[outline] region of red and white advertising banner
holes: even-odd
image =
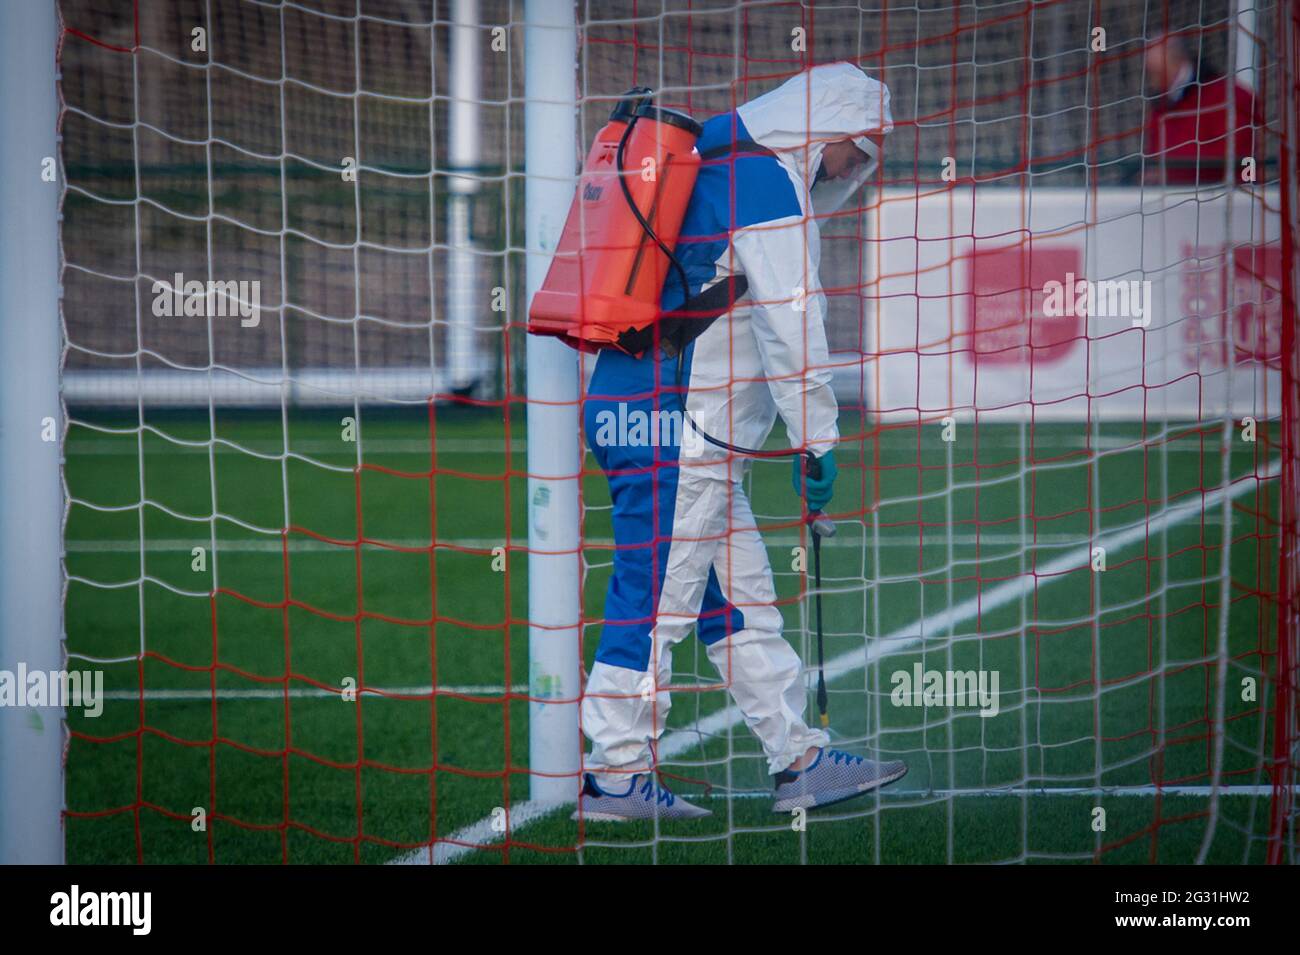
[[[941,415],[1076,420],[1158,418],[1200,420],[1228,415],[1263,418],[1278,414],[1280,333],[1282,325],[1280,224],[1276,191],[1171,191],[1147,189],[1035,190],[1031,193],[988,186],[925,193],[885,190],[864,248],[866,312],[866,396],[869,409],[888,416]]]

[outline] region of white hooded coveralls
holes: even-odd
[[[610,481],[616,547],[600,642],[581,705],[582,728],[594,746],[583,767],[614,792],[625,786],[630,773],[653,765],[652,742],[661,736],[670,707],[671,649],[695,628],[748,725],[761,740],[771,773],[787,767],[810,747],[827,745],[828,734],[805,723],[806,692],[799,657],[783,636],[771,568],[742,484],[748,460],[703,441],[681,417],[676,360],[652,348],[638,359],[611,349],[600,353],[583,407],[588,444]],[[871,176],[879,156],[868,136],[892,131],[889,90],[850,63],[812,67],[750,102],[706,122],[697,147],[702,155],[724,147],[730,154],[700,170],[675,252],[687,274],[692,298],[730,276],[744,274],[749,296],[713,322],[685,350],[683,380],[689,413],[702,431],[729,443],[758,449],[780,414],[791,446],[825,454],[840,438],[825,331],[826,300],[818,276],[820,245],[816,215],[836,210]],[[825,145],[848,137],[873,159],[847,181],[815,181]],[[661,301],[664,312],[681,306],[685,295],[671,269]],[[748,139],[776,155],[734,150]]]

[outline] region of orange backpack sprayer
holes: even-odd
[[[695,147],[703,128],[686,114],[651,105],[652,90],[639,86],[626,92],[591,146],[561,238],[542,287],[535,293],[529,312],[528,333],[556,336],[581,351],[594,352],[613,347],[638,357],[656,337],[643,334],[664,316],[658,303],[670,266],[683,289],[683,307],[689,307],[690,291],[686,273],[673,252],[702,160]],[[752,449],[725,442],[706,433],[691,419],[682,382],[685,350],[677,350],[677,386],[684,414],[691,427],[709,443],[734,453],[760,457],[806,456],[808,473],[819,478],[821,466],[810,450],[792,448]],[[749,142],[710,152],[708,158],[762,146]],[[826,519],[814,511],[810,518]]]
[[[555,335],[574,347],[591,353],[610,346],[635,354],[644,349],[631,346],[635,334],[658,321],[660,296],[673,259],[672,254],[701,163],[694,146],[703,128],[685,113],[651,105],[651,90],[637,87],[625,95],[591,145],[556,253],[543,284],[533,298],[529,312],[529,333]]]

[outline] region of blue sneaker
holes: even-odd
[[[785,813],[797,808],[812,808],[830,805],[855,797],[902,778],[907,772],[907,766],[901,761],[877,762],[839,750],[822,748],[810,766],[801,771],[785,770],[775,775],[776,786],[774,812]]]
[[[656,783],[652,773],[638,773],[633,775],[625,792],[613,793],[602,790],[591,773],[586,773],[578,807],[571,818],[592,821],[623,821],[635,819],[692,819],[710,816],[710,811],[693,805]]]

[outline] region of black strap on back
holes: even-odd
[[[747,278],[743,274],[727,276],[671,312],[662,313],[658,321],[640,329],[624,331],[618,338],[619,346],[630,353],[638,355],[655,346],[656,330],[660,347],[671,357],[684,349],[722,315],[732,308],[735,302],[746,293],[748,286]]]
[[[700,153],[700,159],[705,162],[715,160],[731,154],[744,155],[766,155],[775,158],[776,154],[770,149],[752,140],[738,140],[731,143],[724,143],[704,151]]]

